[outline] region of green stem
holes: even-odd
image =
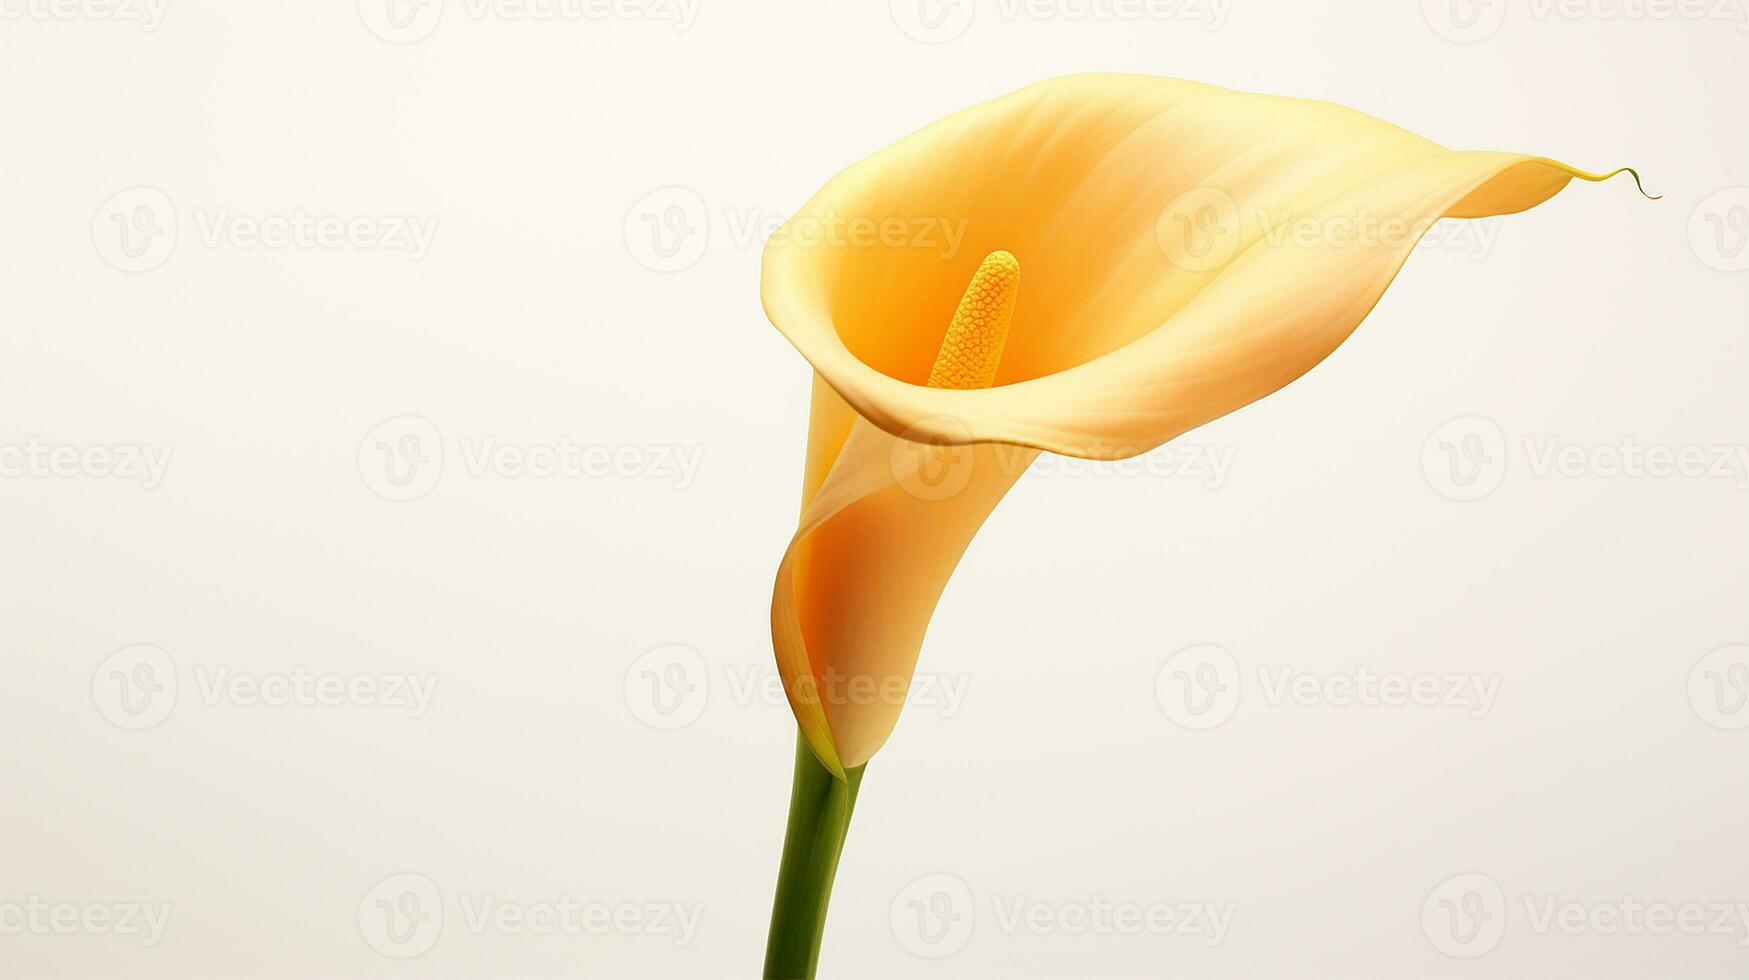
[[[765,980],[811,980],[815,975],[829,899],[839,859],[865,767],[846,770],[847,780],[838,779],[818,761],[804,738],[798,738],[788,822],[770,926],[764,972]]]

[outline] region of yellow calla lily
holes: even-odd
[[[1040,449],[1089,459],[1135,456],[1284,387],[1331,353],[1371,310],[1427,228],[1441,218],[1477,218],[1521,211],[1547,200],[1573,179],[1606,179],[1539,156],[1450,150],[1383,121],[1331,103],[1240,93],[1198,83],[1146,76],[1087,74],[1046,81],[945,118],[854,165],[830,181],[774,236],[763,254],[762,297],[768,316],[816,371],[800,524],[779,568],[772,606],[773,647],[798,724],[815,757],[838,778],[868,760],[893,731],[936,601],[978,527]],[[818,228],[849,229],[826,242]]]

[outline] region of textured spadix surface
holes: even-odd
[[[1453,151],[1370,116],[1329,103],[1247,94],[1169,78],[1099,74],[1050,80],[947,117],[835,176],[773,239],[763,257],[762,296],[768,316],[816,370],[801,525],[784,559],[773,600],[774,647],[798,720],[820,759],[833,769],[866,761],[891,733],[936,600],[978,526],[1033,457],[1018,446],[1098,459],[1133,456],[1269,394],[1311,369],[1354,332],[1433,221],[1515,213],[1547,200],[1574,178],[1603,179],[1546,158],[1506,152]],[[982,259],[1005,249],[1027,272],[999,360],[985,387],[973,367],[937,364],[944,334]],[[857,222],[868,228],[936,228],[938,232],[823,242],[801,230]],[[920,444],[965,446],[945,463]]]

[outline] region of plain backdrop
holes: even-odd
[[[4,0],[0,41],[0,973],[17,978],[746,977],[758,973],[787,800],[794,726],[774,686],[767,617],[772,575],[796,519],[810,371],[760,312],[760,236],[840,168],[943,114],[1053,75],[1093,69],[1153,73],[1346,103],[1450,146],[1542,152],[1592,169],[1637,166],[1657,202],[1620,177],[1421,248],[1353,339],[1305,379],[1121,473],[1077,470],[1047,456],[995,512],[947,589],[921,658],[929,682],[869,769],[833,900],[822,977],[1731,978],[1749,969],[1749,677],[1749,340],[1749,15],[1736,4],[1289,2],[1206,4],[729,1],[506,5]],[[1440,692],[1394,704],[1344,694],[1371,675]],[[516,466],[570,446],[577,465],[547,476]]]

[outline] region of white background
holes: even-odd
[[[1455,147],[1543,152],[1589,168],[1637,165],[1663,201],[1645,201],[1627,180],[1572,187],[1544,206],[1417,253],[1356,337],[1299,384],[1180,441],[1231,460],[1226,474],[1067,474],[1049,458],[997,510],[949,586],[923,652],[922,672],[965,687],[956,711],[919,699],[869,768],[827,927],[823,977],[1743,977],[1749,923],[1693,936],[1610,926],[1608,908],[1748,903],[1748,471],[1749,271],[1749,39],[1741,7],[1587,5],[1236,1],[1219,9],[1064,5],[909,5],[704,0],[685,27],[654,0],[571,20],[450,0],[396,31],[377,4],[175,0],[145,24],[128,7],[3,0],[0,117],[0,688],[0,973],[10,977],[748,977],[758,972],[786,805],[794,724],[771,686],[768,589],[796,514],[810,372],[758,307],[759,225],[780,220],[838,169],[938,116],[1045,77],[1094,68],[1152,73],[1343,102]],[[1490,709],[1275,699],[1266,681],[1285,667],[1332,687],[1364,670],[1408,678],[1474,674],[1499,687]],[[359,687],[335,704],[261,704],[248,689],[296,673],[437,684],[423,712]],[[1232,913],[1225,935],[1074,929],[1100,902],[1142,910],[1208,903]],[[469,463],[483,439],[524,451],[561,443],[627,453],[604,470],[539,477]],[[535,911],[566,898],[620,916],[608,929],[531,936],[472,918],[487,900]],[[1611,475],[1610,452],[1631,444],[1733,459],[1725,475]],[[247,230],[300,216],[359,219],[342,239],[264,247]],[[1187,714],[1176,677],[1201,657],[1227,685],[1209,716]],[[157,942],[98,922],[140,903],[170,910]],[[106,463],[91,448],[171,453],[159,480]],[[407,216],[436,230],[420,254],[371,236]],[[1539,469],[1547,447],[1579,447],[1574,467]],[[1574,930],[1541,923],[1547,908],[1584,909]],[[659,465],[672,449],[698,461],[690,477]],[[702,916],[684,937],[658,906]],[[379,898],[425,919],[390,923]]]

